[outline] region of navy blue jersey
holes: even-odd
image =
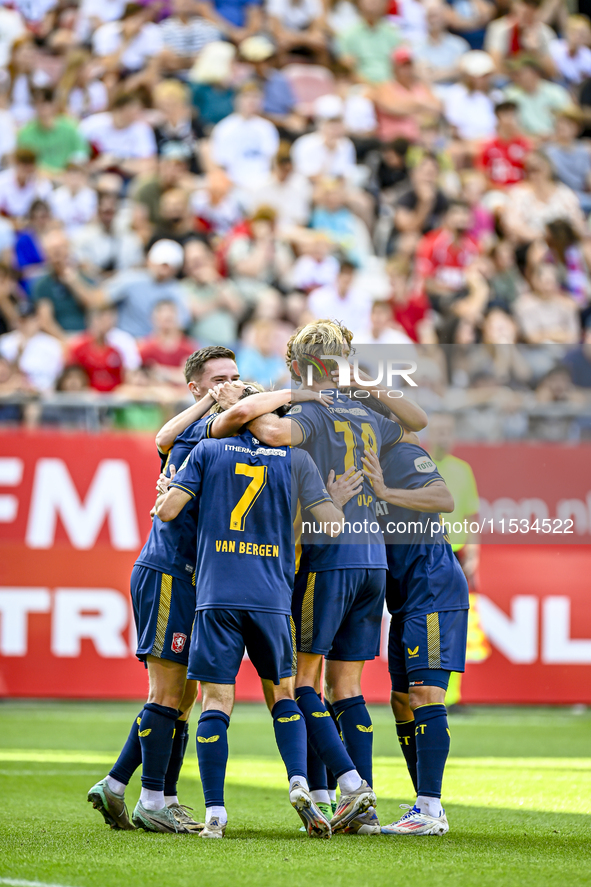
[[[377,506],[378,519],[384,533],[389,574],[394,581],[388,583],[387,602],[389,611],[403,619],[419,614],[468,608],[468,588],[460,566],[445,535],[441,531],[440,514],[410,510],[379,500]],[[388,452],[380,459],[386,486],[392,489],[419,489],[443,480],[429,454],[421,447],[404,441],[393,451]]]
[[[153,521],[149,536],[138,558],[136,563],[175,577],[184,579],[191,578],[195,570],[196,556],[196,541],[197,507],[193,502],[191,507],[185,508],[172,522],[163,522],[156,516]],[[178,471],[196,444],[208,436],[210,424],[215,417],[207,416],[190,425],[175,441],[167,457],[163,470],[169,476],[169,466],[174,465]]]
[[[199,515],[197,523],[197,609],[227,608],[290,614],[295,566],[295,554],[292,536],[292,474],[298,481],[298,496],[304,509],[329,499],[321,477],[311,459],[292,458],[291,447],[268,448],[247,432],[225,440],[203,440],[191,453],[186,463],[171,484],[199,500]]]
[[[361,399],[353,399],[335,390],[334,405],[327,407],[315,401],[307,401],[292,407],[287,416],[301,428],[304,439],[301,445],[312,456],[323,478],[327,478],[332,468],[339,477],[350,468],[363,469],[362,457],[365,448],[372,449],[380,455],[399,442],[403,435],[401,426],[366,408]],[[362,493],[352,499],[344,506],[345,531],[334,540],[307,527],[304,519],[302,534],[302,552],[301,567],[313,572],[340,569],[385,569],[386,563],[383,536],[376,519],[376,500],[369,480],[364,480]]]

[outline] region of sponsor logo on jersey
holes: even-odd
[[[171,648],[174,653],[181,653],[185,645],[187,639],[187,635],[183,633],[174,633],[172,639]]]
[[[426,457],[419,457],[414,460],[414,465],[416,470],[421,473],[430,473],[436,470],[436,465],[430,458]]]
[[[181,470],[185,468],[189,460],[189,456],[187,456],[181,466],[179,470]]]
[[[295,406],[294,406],[289,410],[288,415],[292,415],[297,414],[302,412],[302,407],[301,405],[297,405]]]

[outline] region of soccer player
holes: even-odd
[[[386,452],[379,460],[372,450],[366,449],[363,461],[378,501],[377,514],[384,533],[388,563],[387,606],[392,615],[389,638],[388,657],[392,686],[391,702],[400,743],[417,796],[415,804],[399,820],[380,829],[386,835],[444,835],[450,827],[440,801],[444,769],[449,751],[450,736],[444,699],[451,671],[464,671],[468,612],[468,586],[444,532],[439,513],[453,511],[453,499],[434,462],[423,448],[410,442],[402,442],[394,451]]]
[[[310,744],[317,756],[337,779],[342,794],[331,822],[332,829],[379,835],[380,826],[375,814],[372,769],[373,728],[360,685],[363,663],[378,656],[386,577],[386,558],[382,534],[376,522],[375,496],[368,482],[361,493],[345,506],[346,527],[335,546],[327,537],[304,532],[300,566],[296,576],[292,610],[296,631],[298,658],[296,700],[306,720]],[[353,334],[333,321],[318,321],[301,328],[289,342],[287,361],[294,379],[302,381],[302,390],[334,390],[334,404],[326,409],[314,401],[295,405],[284,419],[266,415],[250,425],[256,435],[272,444],[302,446],[312,456],[324,477],[335,464],[338,472],[362,468],[361,457],[366,445],[379,453],[396,445],[405,436],[402,427],[365,408],[362,399],[354,400],[337,390],[331,376],[334,364],[322,362],[322,355],[347,356]],[[426,425],[425,413],[405,398],[395,401],[404,423],[418,430]],[[325,656],[325,692],[341,732],[342,744],[330,713],[314,688]],[[329,804],[331,798],[322,786],[316,801]],[[308,367],[312,368],[312,384],[308,384]],[[365,528],[361,533],[355,531],[356,524]]]
[[[298,812],[310,836],[331,837],[331,827],[310,796],[306,778],[306,727],[294,698],[294,627],[290,616],[295,556],[292,534],[292,480],[302,507],[326,526],[331,536],[339,534],[344,513],[333,504],[317,469],[307,454],[291,450],[290,446],[270,447],[262,444],[247,430],[230,441],[205,440],[192,451],[156,510],[162,521],[174,520],[197,499],[200,511],[197,526],[197,605],[189,658],[189,678],[201,682],[203,700],[197,735],[197,750],[206,806],[206,824],[200,837],[223,838],[228,818],[224,804],[224,782],[228,752],[227,733],[234,702],[236,677],[246,648],[262,682],[266,702],[272,714],[277,744],[288,773],[290,802]],[[358,490],[359,472],[350,472],[341,482],[345,486],[344,501]]]

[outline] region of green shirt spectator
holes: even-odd
[[[87,159],[89,155],[89,146],[78,130],[76,122],[67,117],[57,115],[53,98],[53,91],[49,88],[40,88],[33,91],[33,97],[36,113],[36,117],[24,126],[18,136],[18,146],[31,149],[35,152],[39,166],[50,171],[62,171],[72,159]]]
[[[399,30],[385,19],[386,7],[384,0],[360,0],[359,9],[362,17],[360,21],[344,32],[337,40],[336,51],[341,61],[350,68],[361,80],[373,83],[380,83],[392,78],[392,66],[391,57],[393,50],[402,42]]]
[[[563,109],[570,105],[572,101],[566,89],[559,84],[543,79],[535,62],[529,59],[524,59],[515,75],[515,82],[505,89],[506,100],[515,102],[518,107],[518,118],[521,129],[528,135],[539,136],[547,136],[554,132],[555,124],[555,112]]]

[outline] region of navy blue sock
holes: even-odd
[[[301,687],[296,689],[296,702],[305,719],[309,741],[319,757],[338,779],[343,773],[356,769],[340,738],[336,727],[330,715],[313,687]]]
[[[415,722],[414,718],[412,720],[400,722],[396,721],[396,730],[401,747],[413,785],[416,793],[418,785],[417,772],[417,749],[415,733]]]
[[[324,763],[317,755],[309,741],[307,742],[307,766],[308,784],[311,791],[328,790],[327,777],[327,769]]]
[[[361,695],[333,702],[333,707],[341,733],[344,744],[361,778],[367,781],[368,785],[372,786],[373,782],[372,763],[373,741],[373,728],[370,716],[363,696]]]
[[[226,768],[228,757],[228,744],[227,735],[230,719],[224,712],[217,710],[209,710],[202,713],[199,720],[197,730],[197,751],[200,774],[206,807],[219,806],[224,806],[224,787]]]
[[[295,776],[307,776],[307,737],[305,721],[295,701],[288,699],[283,699],[275,703],[272,710],[273,723],[276,741],[279,751],[287,770],[287,775],[289,779]]]
[[[450,734],[448,726],[447,711],[444,704],[426,704],[414,710],[417,756],[418,794],[429,797],[440,798],[444,770],[450,747]]]
[[[327,789],[330,791],[336,791],[338,784],[338,782],[332,771],[327,769]],[[330,714],[336,726],[336,716],[333,708],[331,704],[325,698],[325,705],[327,710]],[[337,729],[338,731],[338,724]]]
[[[126,785],[128,784],[133,774],[142,762],[142,757],[140,741],[138,734],[139,726],[143,712],[143,709],[134,720],[133,724],[127,739],[119,756],[109,775],[118,781]]]
[[[165,776],[164,790],[165,796],[175,796],[177,793],[177,783],[184,758],[189,737],[189,731],[188,722],[184,720],[177,720],[175,724],[175,729],[169,763]]]
[[[143,710],[139,727],[139,735],[142,757],[142,786],[147,789],[155,791],[163,791],[165,775],[170,759],[173,740],[174,726],[179,714],[177,709],[167,707],[154,703],[147,703]]]

